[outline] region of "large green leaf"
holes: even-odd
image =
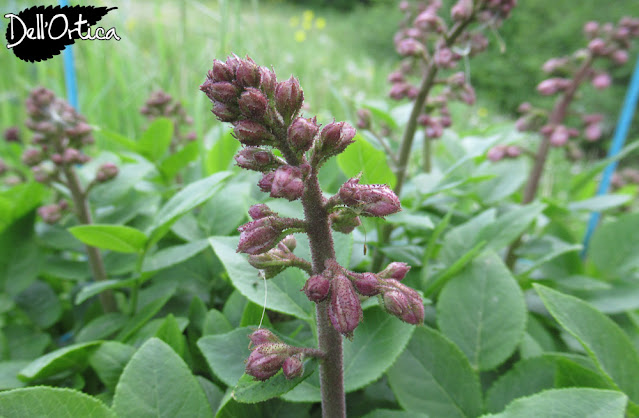
[[[65,371],[74,370],[80,370],[85,367],[88,358],[102,341],[95,341],[93,342],[75,344],[56,350],[38,358],[25,367],[20,372],[20,377],[28,381],[39,380],[52,376]]]
[[[171,348],[159,339],[151,338],[135,353],[125,368],[117,385],[113,402],[113,409],[120,418],[133,417],[138,418],[149,417],[213,417],[208,401],[202,388],[185,363]]]
[[[132,227],[117,225],[108,225],[92,224],[90,225],[81,225],[69,228],[69,232],[74,235],[77,239],[90,246],[125,253],[135,253],[143,250],[147,240],[146,234]]]
[[[155,271],[163,269],[182,262],[196,255],[206,248],[209,244],[207,240],[197,240],[199,241],[190,242],[186,244],[178,245],[165,248],[145,258],[142,269],[145,272]]]
[[[197,158],[200,150],[200,144],[196,141],[189,143],[177,152],[171,155],[161,162],[160,170],[167,179],[171,179],[176,176],[178,172],[188,165],[191,162]]]
[[[606,374],[619,388],[625,392],[632,401],[639,404],[639,354],[632,342],[620,327],[609,318],[584,301],[561,293],[535,283],[534,288],[540,296],[546,307],[561,326],[577,339],[583,346],[602,372]]]
[[[311,375],[315,370],[317,363],[315,360],[305,361],[304,371],[303,375],[290,380],[286,378],[281,370],[274,376],[266,381],[255,380],[252,376],[246,374],[242,375],[237,384],[233,390],[233,397],[236,401],[246,403],[253,403],[262,402],[282,395],[288,392]]]
[[[229,386],[234,386],[243,374],[245,366],[244,362],[251,353],[248,347],[249,341],[248,336],[254,331],[245,326],[244,328],[238,328],[226,334],[209,335],[201,338],[197,343],[199,348],[214,374],[223,382]]]
[[[527,311],[523,295],[517,283],[496,253],[489,252],[476,259],[445,285],[439,297],[437,322],[440,330],[449,338],[465,353],[473,367],[479,370],[490,370],[505,361],[514,351],[524,334]]]
[[[472,369],[466,357],[456,346],[437,331],[426,327],[416,329],[410,342],[388,373],[389,381],[400,405],[406,410],[424,413],[434,417],[476,417],[482,412],[482,397],[478,376]]]
[[[62,315],[62,305],[57,295],[47,282],[36,280],[26,289],[15,297],[15,302],[27,315],[33,322],[43,329],[45,329],[56,323]]]
[[[114,341],[104,341],[101,345],[89,358],[89,363],[105,386],[114,392],[117,383],[124,368],[136,351],[135,347]]]
[[[387,156],[384,152],[377,149],[367,142],[365,138],[360,135],[355,135],[355,142],[348,147],[345,152],[341,153],[337,159],[339,166],[346,175],[350,177],[356,177],[360,172],[362,173],[361,184],[388,184],[391,188],[395,186],[396,178],[387,163]]]
[[[629,233],[629,231],[639,231],[639,213],[634,213],[623,216],[612,222],[603,224],[597,229],[593,235],[589,250],[589,257],[597,268],[606,274],[612,277],[622,277],[626,275],[630,272],[639,268],[639,256],[637,256],[637,250],[639,247],[639,234],[635,233]]]
[[[570,388],[568,389],[557,389],[545,391],[529,397],[515,400],[501,413],[481,416],[484,418],[529,418],[533,416],[548,418],[567,418],[571,417],[590,418],[623,418],[625,414],[625,409],[628,399],[623,393],[615,391],[580,388]]]
[[[38,386],[13,390],[0,393],[0,416],[7,418],[42,417],[71,418],[85,417],[98,418],[116,418],[116,414],[99,400],[83,393],[70,389]]]
[[[156,118],[149,126],[137,143],[138,152],[146,157],[151,161],[158,161],[165,153],[167,151],[172,139],[174,131],[173,127],[173,123],[170,119],[164,118]]]
[[[8,189],[0,192],[0,234],[10,225],[15,221],[37,207],[45,196],[46,190],[42,184],[34,182],[19,184]]]
[[[18,379],[18,375],[19,371],[29,364],[29,361],[23,360],[13,360],[11,361],[4,361],[0,362],[0,391],[19,388],[25,386],[25,382]]]
[[[206,169],[208,174],[211,174],[227,170],[232,166],[233,158],[240,146],[240,142],[230,134],[233,132],[229,130],[218,133],[218,137],[212,147],[208,152],[206,160]]]

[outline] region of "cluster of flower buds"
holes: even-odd
[[[42,218],[45,223],[50,224],[54,224],[58,222],[61,218],[64,213],[68,208],[68,204],[66,200],[60,200],[59,202],[39,207],[37,211],[38,215]]]
[[[140,113],[145,116],[150,121],[160,117],[169,118],[173,123],[174,129],[174,133],[170,147],[172,153],[178,150],[179,147],[184,145],[189,142],[196,140],[196,133],[193,131],[183,133],[188,125],[192,125],[193,121],[191,117],[187,114],[181,103],[162,90],[158,90],[151,93],[144,106],[140,109]]]
[[[246,362],[245,372],[256,379],[263,381],[273,377],[281,369],[286,379],[293,379],[302,376],[304,372],[304,360],[307,355],[314,354],[312,350],[291,346],[281,341],[278,337],[268,330],[260,328],[249,335],[250,343],[249,347],[252,351]]]
[[[340,266],[334,259],[326,260],[326,268],[321,274],[312,276],[307,281],[302,290],[311,301],[318,303],[328,299],[329,307],[329,317],[334,328],[349,338],[362,319],[363,314],[359,297],[379,296],[383,306],[389,313],[410,324],[418,325],[422,323],[424,318],[424,310],[422,298],[416,291],[400,283],[411,268],[407,264],[398,262],[390,263],[385,269],[378,273],[358,273],[347,270]]]
[[[73,170],[73,166],[86,163],[91,159],[81,151],[83,147],[94,142],[91,126],[87,124],[85,118],[76,112],[74,108],[63,100],[56,97],[53,92],[43,87],[39,87],[31,91],[26,101],[26,106],[28,117],[25,125],[34,132],[32,143],[33,147],[26,148],[22,155],[22,162],[30,167],[36,181],[47,184],[54,182],[59,182],[65,184],[69,181],[67,171]],[[39,212],[47,223],[56,222],[61,216],[62,211],[66,209],[66,202],[58,204],[43,206]],[[105,163],[99,167],[93,182],[97,183],[109,181],[118,175],[118,167],[111,163]]]
[[[514,145],[498,145],[493,147],[487,152],[486,156],[490,161],[495,162],[508,158],[518,158],[521,154],[521,150],[518,146]]]
[[[592,21],[584,24],[584,33],[588,42],[587,48],[579,50],[569,56],[548,59],[541,69],[551,76],[540,82],[537,87],[538,93],[545,96],[562,95],[567,94],[572,98],[576,89],[584,82],[589,81],[596,90],[604,90],[612,84],[612,79],[609,73],[601,68],[595,69],[592,65],[597,61],[617,66],[625,64],[628,60],[628,50],[633,39],[639,37],[639,19],[623,17],[616,26],[610,23],[602,24]],[[582,129],[568,126],[563,120],[558,123],[550,123],[551,112],[545,109],[533,107],[530,103],[522,103],[518,109],[521,114],[515,125],[519,131],[539,132],[548,139],[551,145],[557,147],[571,145],[570,138],[581,137],[590,142],[599,140],[602,136],[602,124],[603,116],[599,114],[581,114]],[[579,124],[576,118],[574,125]]]

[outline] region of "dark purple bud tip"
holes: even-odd
[[[285,360],[289,357],[288,352],[288,345],[281,343],[264,343],[257,346],[251,353],[246,362],[245,372],[258,380],[264,381],[275,375],[282,366]]]
[[[234,157],[239,167],[246,169],[263,172],[271,170],[277,167],[280,163],[271,151],[257,147],[245,147],[238,152]]]
[[[270,196],[285,198],[290,201],[298,199],[302,197],[304,190],[304,184],[302,170],[297,167],[286,165],[284,165],[275,170],[270,190]]]
[[[270,216],[277,216],[277,213],[273,212],[266,204],[257,204],[251,206],[248,211],[249,214],[253,220],[256,220]]]
[[[293,149],[300,152],[304,152],[310,149],[319,130],[319,127],[315,118],[306,119],[301,117],[294,120],[288,128],[287,137],[289,143]]]
[[[365,273],[359,274],[354,278],[353,283],[357,291],[361,294],[365,296],[374,296],[379,294],[380,290],[379,286],[380,282],[378,276],[372,273],[367,272]]]
[[[281,343],[281,340],[277,336],[267,329],[259,328],[249,335],[250,340],[252,345],[256,347],[263,344],[268,343]]]
[[[339,154],[345,150],[348,146],[354,142],[353,139],[356,134],[356,129],[346,122],[333,122],[326,125],[322,130],[320,136],[320,154],[323,159]]]
[[[315,302],[320,302],[324,300],[328,297],[330,290],[330,281],[322,275],[316,275],[310,277],[306,282],[305,286],[301,290],[306,294],[310,301]]]
[[[389,313],[397,317],[401,320],[410,324],[417,325],[423,323],[424,317],[424,310],[422,298],[416,291],[404,285],[393,279],[385,280],[382,300],[385,308]]]
[[[240,86],[247,87],[259,87],[261,77],[259,68],[248,56],[246,60],[241,60],[237,68],[236,73],[236,81]]]
[[[282,368],[284,376],[290,380],[302,376],[304,369],[302,354],[296,354],[286,359],[283,364]]]
[[[363,318],[363,314],[359,298],[350,280],[342,274],[338,274],[331,280],[331,297],[328,311],[329,317],[334,328],[340,333],[348,337],[352,336],[353,332]]]
[[[269,216],[244,224],[237,229],[241,232],[237,251],[240,252],[253,255],[261,254],[269,250],[278,244],[280,235],[283,229],[278,225],[277,218],[273,216]]]
[[[101,183],[106,182],[116,177],[119,171],[116,165],[112,163],[103,163],[99,168],[96,175],[96,181]]]
[[[268,99],[264,93],[258,89],[249,87],[241,94],[238,103],[241,113],[248,118],[257,121],[262,120],[268,108]]]
[[[40,215],[45,223],[50,224],[55,224],[60,220],[62,215],[61,211],[61,207],[57,204],[52,204],[39,207],[37,211],[38,215]]]
[[[25,150],[22,156],[22,162],[29,166],[34,166],[38,164],[42,161],[43,157],[41,150],[34,148],[29,149]]]
[[[235,137],[244,145],[255,146],[266,145],[273,141],[274,136],[263,124],[249,120],[243,120],[235,124],[234,133]]]
[[[5,141],[10,142],[20,142],[20,133],[18,128],[16,127],[8,127],[4,132],[4,137]]]
[[[350,178],[340,189],[339,194],[340,198],[344,204],[354,209],[359,211],[361,215],[370,216],[383,217],[397,212],[401,210],[401,205],[399,200],[393,191],[386,185],[361,185],[358,178]]]
[[[408,264],[401,262],[392,262],[382,271],[378,273],[379,277],[385,279],[394,279],[400,281],[404,278],[411,268]]]
[[[232,122],[236,120],[239,116],[239,112],[235,106],[230,106],[221,102],[215,101],[212,109],[212,113],[222,122]]]
[[[213,100],[216,100],[223,103],[232,103],[236,100],[238,96],[240,91],[235,85],[230,82],[222,81],[224,82],[217,82],[207,85],[205,93]]]
[[[275,100],[276,108],[284,120],[287,124],[300,110],[303,104],[304,96],[298,80],[291,76],[288,80],[278,83],[275,90]]]

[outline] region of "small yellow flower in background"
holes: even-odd
[[[477,111],[477,115],[482,118],[488,116],[488,110],[484,107],[479,107]]]
[[[299,17],[295,16],[294,16],[289,19],[289,23],[291,27],[295,27],[299,26],[300,21]]]
[[[125,25],[128,31],[131,32],[132,32],[136,25],[136,20],[132,18],[128,18],[125,22]]]
[[[325,28],[326,26],[326,20],[323,18],[322,17],[318,17],[315,22],[315,24],[316,28],[320,30]]]
[[[299,30],[295,32],[294,37],[295,41],[300,42],[300,43],[305,41],[306,39],[306,34],[303,30]]]
[[[304,21],[312,22],[312,21],[314,17],[314,12],[311,10],[307,10],[303,12],[303,17]]]

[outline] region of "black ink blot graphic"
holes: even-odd
[[[6,32],[7,46],[11,48],[16,56],[25,61],[31,62],[49,59],[59,54],[67,45],[74,44],[76,39],[94,39],[86,36],[91,36],[90,27],[96,24],[110,11],[118,7],[72,6],[35,6],[14,14],[6,14],[5,18],[9,20]],[[102,37],[97,39],[104,39],[104,31],[102,28]],[[113,33],[119,41],[114,29],[110,29]]]

